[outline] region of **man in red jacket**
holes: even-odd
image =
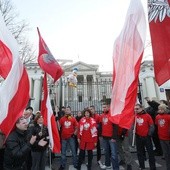
[[[118,133],[118,126],[114,124],[109,120],[110,114],[110,109],[109,111],[110,106],[107,104],[103,104],[103,112],[101,116],[102,129],[102,133],[103,141],[105,152],[105,165],[101,166],[101,169],[110,169],[111,167],[111,163],[112,161],[112,166],[113,170],[119,170],[118,156],[117,149],[117,143],[116,141]]]
[[[65,112],[65,116],[62,117],[59,121],[61,128],[61,143],[62,141],[61,147],[62,145],[61,154],[61,165],[59,169],[59,170],[63,170],[65,169],[66,161],[66,154],[67,144],[69,144],[72,152],[73,160],[73,164],[76,169],[77,167],[77,157],[75,145],[75,135],[77,135],[77,132],[78,124],[76,120],[71,114],[71,108],[69,107],[67,107]]]
[[[144,169],[145,169],[145,156],[143,151],[144,151],[146,147],[146,149],[148,153],[149,157],[149,160],[150,170],[156,170],[155,164],[155,160],[154,156],[153,147],[151,139],[151,137],[154,131],[154,124],[152,119],[150,115],[144,111],[144,110],[141,104],[136,104],[134,109],[136,114],[135,122],[136,124],[136,140],[137,154],[140,167],[141,170]]]

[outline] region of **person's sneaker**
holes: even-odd
[[[64,167],[61,165],[58,170],[64,170]]]
[[[119,163],[119,165],[125,165],[125,163],[122,159]]]
[[[76,169],[78,169],[78,165],[77,165],[73,167]]]
[[[164,154],[160,151],[156,150],[154,150],[154,155],[157,156],[162,156]]]
[[[109,166],[103,165],[99,167],[102,169],[111,169],[112,167],[113,166]]]
[[[104,165],[103,164],[100,160],[98,161],[97,162],[100,167]]]
[[[127,170],[132,170],[132,166],[128,164],[127,165]]]

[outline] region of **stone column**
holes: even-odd
[[[73,100],[76,101],[77,101],[77,88],[74,88],[73,91],[73,97],[74,95]]]
[[[101,89],[102,85],[101,87],[101,82],[98,78],[98,94],[99,96],[98,97],[100,101],[102,99],[101,95],[102,97],[101,93]]]
[[[84,100],[87,101],[88,100],[87,95],[87,75],[84,75]]]
[[[65,100],[67,104],[68,102],[68,85],[67,78],[65,78],[65,84],[66,82],[65,87]]]
[[[40,110],[40,104],[42,92],[42,83],[41,78],[33,78],[34,84],[33,92],[34,102],[34,106],[33,107],[35,112],[39,110]]]
[[[147,97],[152,98],[153,97],[157,97],[156,89],[155,84],[153,77],[147,77],[144,79],[146,87],[146,92],[147,96],[144,97]]]
[[[64,105],[65,97],[65,81],[63,77],[62,79],[62,105]]]
[[[93,75],[93,100],[97,100],[97,86],[96,79],[96,75]]]
[[[60,97],[59,90],[59,79],[55,84],[55,96],[56,106],[60,107],[60,103],[59,102],[60,98],[58,97]]]

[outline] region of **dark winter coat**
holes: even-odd
[[[31,149],[31,145],[26,139],[26,132],[20,130],[16,128],[8,137],[5,144],[6,148],[5,146],[4,163],[4,169],[7,170],[7,169],[12,170],[24,170],[25,168],[27,158],[28,154],[29,153]]]

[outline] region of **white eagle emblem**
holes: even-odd
[[[170,8],[169,4],[167,0],[148,0],[148,18],[149,22],[153,21],[153,19],[155,23],[158,19],[161,23],[165,18],[166,16],[169,17],[170,17]]]
[[[90,126],[90,124],[86,122],[84,125],[84,130],[88,130]]]
[[[70,128],[71,124],[71,122],[69,121],[65,121],[64,124],[65,128]]]
[[[102,121],[105,126],[108,122],[108,118],[106,117],[105,116],[102,120]]]
[[[49,54],[45,53],[47,54],[42,54],[42,57],[45,63],[52,63],[56,62],[56,59],[52,56],[54,55]]]
[[[139,126],[142,126],[143,125],[144,119],[142,118],[137,118],[137,120],[136,121]]]
[[[165,124],[165,120],[164,119],[160,119],[159,122],[160,127],[163,127]]]

